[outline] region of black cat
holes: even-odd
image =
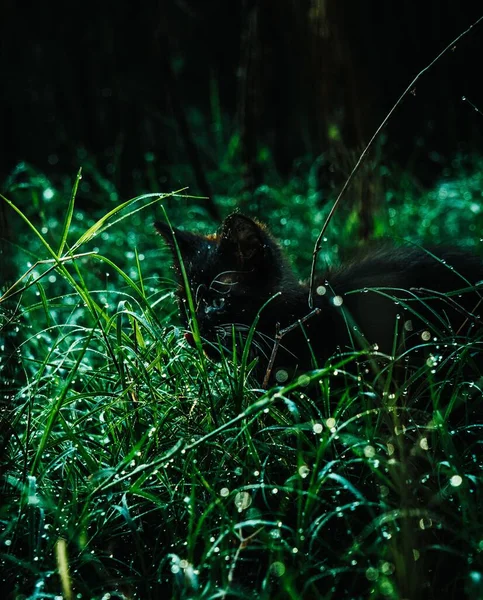
[[[245,339],[257,316],[259,317],[252,343],[252,353],[258,356],[261,368],[266,370],[278,330],[288,328],[276,353],[273,373],[281,374],[280,381],[289,372],[302,372],[324,364],[335,353],[371,348],[381,355],[400,356],[407,350],[438,340],[467,336],[481,328],[483,286],[474,286],[483,280],[483,262],[471,253],[449,248],[438,248],[427,251],[416,247],[386,248],[371,251],[357,260],[317,276],[314,286],[314,305],[319,311],[312,313],[308,305],[308,284],[299,282],[277,242],[262,224],[236,212],[225,219],[219,232],[206,237],[174,228],[174,233],[191,289],[199,329],[209,356],[216,357],[221,344],[231,354],[233,343],[232,332]],[[167,224],[158,222],[155,226],[173,253],[183,314],[189,319],[185,304],[186,294],[172,231]],[[193,336],[189,332],[185,337],[193,344]]]

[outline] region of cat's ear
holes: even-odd
[[[258,266],[261,266],[269,252],[269,236],[261,225],[249,218],[239,214],[232,214],[224,220],[221,230],[220,239],[220,252],[227,255],[235,256],[236,261],[239,268],[246,269],[251,269]]]
[[[173,255],[176,264],[178,260],[175,244],[175,239],[184,262],[192,259],[201,249],[207,242],[205,237],[171,227],[167,223],[161,222],[155,222],[154,225],[157,231],[162,237]]]

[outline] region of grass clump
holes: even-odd
[[[227,356],[215,364],[187,345],[177,323],[168,263],[146,226],[148,205],[174,199],[148,195],[128,201],[104,216],[88,215],[75,207],[76,182],[61,220],[46,203],[43,216],[22,202],[25,189],[9,204],[21,230],[14,251],[20,275],[0,302],[2,332],[16,367],[4,381],[6,399],[2,407],[0,578],[8,598],[269,598],[372,598],[377,599],[481,597],[483,590],[481,490],[481,338],[435,343],[431,355],[444,357],[424,365],[401,387],[392,386],[390,371],[384,386],[350,367],[363,357],[355,353],[282,386],[263,391],[250,375],[250,365]],[[315,205],[296,202],[288,237],[293,238]],[[278,216],[288,214],[289,206],[280,206]]]

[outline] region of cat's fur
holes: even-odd
[[[314,305],[321,311],[285,335],[276,357],[275,368],[301,372],[324,364],[334,353],[377,346],[378,352],[388,355],[399,355],[407,349],[424,345],[428,339],[462,336],[481,328],[483,311],[483,288],[472,287],[483,279],[483,262],[473,254],[450,248],[438,248],[428,251],[415,247],[390,248],[386,247],[371,251],[357,260],[317,276],[314,288]],[[308,284],[299,282],[277,242],[262,224],[236,212],[225,219],[218,233],[206,237],[174,228],[174,233],[187,274],[196,308],[196,315],[201,335],[207,342],[208,353],[221,344],[231,353],[233,328],[245,338],[263,304],[269,301],[261,312],[252,348],[253,353],[259,356],[260,365],[266,368],[273,346],[277,328],[285,329],[310,314],[308,303]],[[175,269],[179,282],[179,299],[186,298],[172,232],[166,223],[156,223],[156,227],[173,253]],[[465,289],[463,294],[445,296],[448,292]]]

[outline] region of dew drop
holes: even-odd
[[[270,573],[276,577],[280,577],[284,575],[286,569],[284,564],[280,561],[276,561],[270,565]]]
[[[277,371],[275,375],[275,378],[277,382],[282,383],[286,382],[288,379],[288,373],[286,370],[282,369],[281,369]]]
[[[459,475],[455,475],[451,477],[450,481],[450,485],[453,487],[458,487],[462,484],[463,480],[461,476]]]

